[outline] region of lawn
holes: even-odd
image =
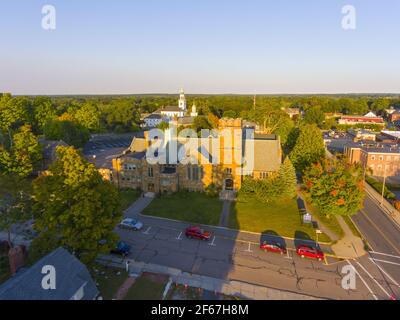
[[[93,266],[89,268],[90,271],[104,300],[111,300],[116,296],[117,291],[127,278],[129,276],[125,270],[110,267],[106,267],[102,265],[98,264],[94,264]]]
[[[218,198],[210,197],[202,193],[179,192],[171,195],[165,195],[159,198],[154,199],[152,203],[145,209],[144,214],[154,216],[173,219],[187,222],[197,224],[218,225],[223,204]]]
[[[352,217],[347,216],[343,216],[343,218],[344,220],[351,230],[353,234],[354,235],[360,238],[362,238],[362,236],[354,224],[351,218]]]
[[[166,276],[147,273],[143,273],[135,282],[132,286],[128,291],[126,296],[125,296],[124,300],[162,300],[163,293],[166,285],[168,281],[168,277]]]
[[[260,233],[274,233],[283,237],[296,238],[311,239],[315,240],[316,236],[315,231],[311,225],[302,224],[302,220],[296,199],[284,198],[286,199],[277,199],[268,203],[262,203],[255,198],[250,196],[239,196],[236,202],[231,208],[229,223],[230,228]],[[324,242],[328,242],[331,240],[325,235],[319,235],[319,241]]]
[[[131,189],[124,189],[120,190],[120,197],[122,209],[125,210],[130,207],[130,205],[134,203],[140,196],[141,192],[137,190]]]

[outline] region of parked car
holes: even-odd
[[[195,227],[190,227],[186,229],[185,233],[186,237],[190,238],[194,238],[202,240],[209,240],[211,237],[211,233],[208,232],[204,230],[199,227],[193,226]]]
[[[265,251],[274,252],[282,254],[286,254],[287,252],[287,251],[286,247],[282,244],[275,242],[264,241],[260,246],[260,249]]]
[[[316,259],[320,261],[324,260],[324,253],[320,250],[314,247],[306,245],[299,245],[296,249],[297,254],[303,258],[307,257],[310,258]]]
[[[143,227],[143,223],[131,218],[127,218],[123,220],[120,222],[119,227],[123,229],[127,229],[137,231],[142,229]]]
[[[110,253],[113,254],[124,256],[125,256],[129,255],[131,248],[131,246],[126,243],[122,241],[119,241],[114,249],[111,250]]]

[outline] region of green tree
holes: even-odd
[[[305,169],[313,163],[320,161],[324,157],[325,153],[324,141],[323,141],[321,132],[316,125],[305,125],[300,128],[299,136],[293,149],[290,154],[290,158],[293,164],[298,172],[303,173]]]
[[[44,126],[47,121],[56,117],[56,110],[50,98],[46,97],[36,97],[33,101],[33,106],[35,122],[35,126],[38,131],[42,132]]]
[[[325,115],[323,111],[319,107],[315,107],[307,110],[305,114],[304,121],[309,124],[315,124],[319,126],[321,126],[325,119]]]
[[[312,203],[317,206],[321,213],[329,217],[332,215],[352,215],[362,208],[364,199],[363,172],[361,166],[349,164],[344,158],[337,160],[325,160],[315,164],[308,168],[303,180],[311,199]]]
[[[62,140],[68,144],[79,148],[83,147],[87,142],[90,138],[90,134],[87,129],[71,121],[67,120],[60,120],[54,119],[46,122],[46,123],[43,129],[44,135],[47,140]]]
[[[92,132],[97,132],[100,128],[100,114],[95,104],[90,102],[91,103],[88,102],[84,104],[83,103],[82,107],[77,110],[73,116],[76,120],[78,124]]]
[[[29,125],[25,125],[20,128],[18,132],[14,134],[13,139],[14,143],[8,150],[5,148],[0,148],[0,169],[7,173],[14,173],[22,177],[26,177],[32,174],[34,170],[38,168],[42,159],[42,148],[38,141],[36,136],[33,134]]]
[[[99,253],[107,253],[115,244],[117,237],[112,231],[122,216],[119,195],[117,190],[111,183],[104,181],[95,166],[84,159],[77,150],[72,147],[57,147],[57,160],[51,166],[48,175],[38,177],[33,184],[35,227],[39,234],[38,238],[34,240],[35,249],[40,253],[46,253],[60,246],[66,247],[84,262],[91,262]]]
[[[294,197],[297,193],[297,183],[296,172],[294,167],[289,157],[286,157],[284,161],[279,170],[279,179],[278,181],[280,185],[281,190],[280,194],[283,196]]]
[[[12,246],[11,235],[11,228],[14,224],[25,221],[31,217],[31,194],[30,196],[31,186],[30,182],[15,174],[8,174],[0,173],[0,230],[5,230],[8,235],[8,241]]]

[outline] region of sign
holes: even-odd
[[[312,223],[312,218],[311,214],[307,213],[304,215],[303,216],[303,221],[305,224],[309,224]]]

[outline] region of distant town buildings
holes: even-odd
[[[383,118],[378,116],[374,113],[373,112],[369,112],[369,113],[363,116],[343,116],[339,119],[338,123],[342,125],[360,125],[358,124],[365,125],[372,125],[370,124],[385,126],[385,122]]]

